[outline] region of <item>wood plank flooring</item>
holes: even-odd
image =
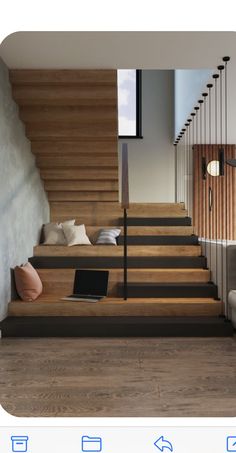
[[[235,338],[195,338],[121,339],[18,339],[3,339],[0,343],[0,401],[5,410],[17,416],[140,416],[187,417],[198,416],[227,417],[236,415],[236,364],[235,360],[236,346]]]

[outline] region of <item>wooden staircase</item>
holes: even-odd
[[[220,317],[223,305],[217,298],[217,288],[210,281],[210,274],[187,213],[182,203],[157,203],[137,204],[133,203],[128,211],[128,301],[123,301],[123,230],[117,246],[36,246],[30,261],[37,270],[42,280],[44,289],[43,295],[36,302],[28,303],[17,300],[10,302],[8,318],[1,323],[2,336],[136,336],[187,336],[232,335],[232,327]],[[123,226],[123,211],[118,201],[117,93],[116,70],[11,70],[10,75],[13,97],[18,105],[20,116],[25,125],[25,130],[47,191],[50,204],[51,222],[59,222],[76,218],[76,224],[85,224],[89,236],[94,243],[100,227]],[[110,273],[108,298],[96,304],[62,301],[62,297],[72,292],[75,268],[90,269],[108,269]]]
[[[24,335],[38,335],[37,319],[41,326],[40,335],[78,336],[91,335],[129,335],[162,336],[192,336],[232,335],[232,326],[221,317],[222,303],[217,297],[217,287],[210,282],[210,273],[206,266],[206,259],[201,256],[201,248],[186,215],[183,204],[173,205],[174,215],[170,215],[172,205],[156,205],[156,213],[165,217],[155,217],[154,204],[147,205],[131,205],[130,214],[135,213],[136,217],[129,217],[129,224],[133,225],[134,218],[136,225],[128,227],[129,240],[128,253],[128,301],[123,301],[123,239],[121,234],[118,246],[35,246],[34,255],[30,260],[37,270],[43,283],[44,293],[36,302],[26,303],[16,300],[9,303],[9,317],[4,328],[11,334],[24,330]],[[97,304],[71,301],[61,301],[62,297],[71,293],[73,287],[74,273],[77,268],[98,269],[109,269],[109,284],[108,297]],[[88,234],[95,238],[99,228],[92,214],[90,221],[94,225],[87,227]],[[155,226],[143,225],[146,218],[151,218]],[[11,319],[15,321],[16,329],[11,331]],[[117,227],[121,222],[120,214],[116,219]],[[181,218],[182,226],[178,225]]]
[[[117,202],[119,197],[118,188],[117,117],[117,72],[113,70],[10,70],[10,79],[13,97],[19,108],[19,115],[25,126],[25,134],[31,142],[31,149],[35,157],[53,212],[58,208],[63,211],[72,202]]]

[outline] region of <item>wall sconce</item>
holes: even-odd
[[[213,160],[209,162],[207,166],[207,171],[209,175],[215,177],[220,175],[220,164],[219,160]]]

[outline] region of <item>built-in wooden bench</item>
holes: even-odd
[[[75,218],[77,224],[83,223],[87,225],[99,226],[104,224],[108,226],[113,225],[118,225],[120,220],[123,216],[123,210],[119,202],[100,202],[96,201],[92,202],[67,201],[63,202],[51,201],[50,205],[51,211],[51,221],[55,222],[68,220],[69,219]],[[150,218],[171,218],[182,219],[187,217],[187,212],[182,203],[175,204],[167,203],[131,203],[128,212],[128,217],[143,218],[145,217]]]
[[[194,234],[194,228],[191,226],[128,226],[128,232],[129,236],[137,236],[135,235],[144,236],[186,236]],[[90,239],[91,238],[96,237],[101,229],[112,228],[108,226],[90,226],[86,225],[86,232]],[[121,234],[123,234],[123,226],[116,225],[121,230]]]
[[[128,274],[128,282],[150,283],[191,282],[208,282],[210,278],[210,271],[203,269],[166,269],[156,268],[150,269],[144,268],[146,269],[129,269]],[[48,294],[56,294],[61,293],[69,295],[73,290],[73,286],[75,271],[75,269],[60,269],[37,269],[37,271],[43,284],[44,292]],[[123,269],[109,269],[109,277],[108,296],[117,296],[117,284],[123,282]]]
[[[99,302],[95,303],[76,301],[64,301],[60,299],[66,294],[60,293],[60,295],[50,294],[43,294],[36,302],[23,302],[18,300],[12,301],[9,305],[8,316],[77,316],[81,317],[96,316],[151,316],[218,316],[221,312],[221,301],[210,298],[150,298],[146,299],[138,298],[130,298],[126,301],[120,298],[107,298]]]
[[[34,255],[37,256],[87,256],[96,257],[107,256],[112,257],[123,256],[124,251],[123,246],[93,245],[89,246],[72,246],[72,247],[56,245],[56,246],[51,245],[47,246],[43,245],[34,247]],[[149,256],[201,256],[201,245],[187,246],[157,246],[153,245],[151,246],[141,245],[139,246],[133,245],[128,247],[128,256],[146,257]]]

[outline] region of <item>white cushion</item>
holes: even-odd
[[[91,245],[91,243],[87,235],[86,234],[85,225],[83,224],[78,226],[74,225],[73,226],[67,225],[63,225],[63,230],[66,238],[67,244],[68,246],[81,245]]]
[[[44,241],[44,245],[66,245],[67,243],[65,235],[63,229],[63,225],[74,225],[75,221],[74,218],[73,220],[69,220],[62,223],[49,223],[44,225],[44,236],[45,240]]]
[[[96,244],[117,245],[116,239],[120,234],[121,230],[119,229],[102,229],[99,234]]]

